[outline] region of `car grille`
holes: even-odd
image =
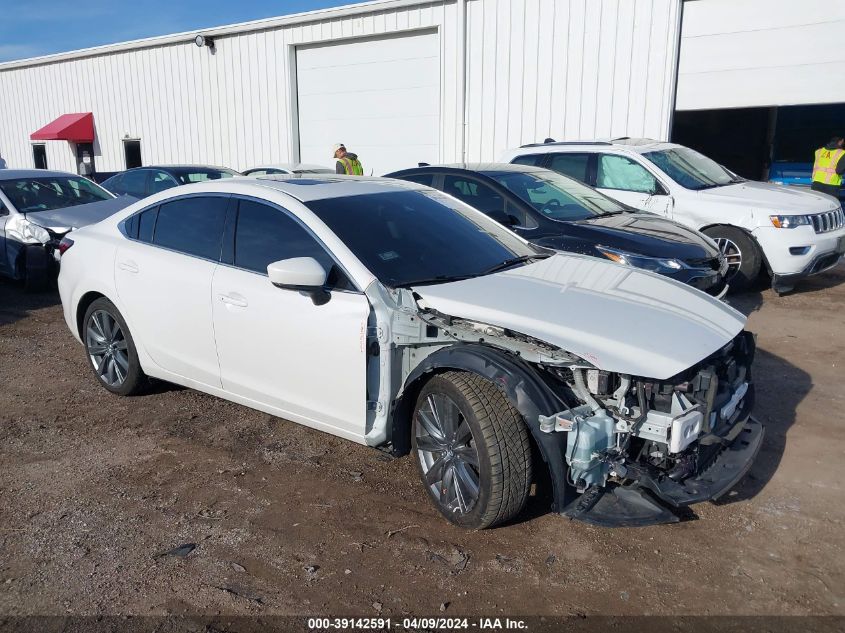
[[[845,212],[841,207],[840,209],[823,213],[808,216],[816,233],[824,233],[838,229],[845,226]]]

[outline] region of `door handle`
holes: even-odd
[[[139,269],[138,265],[133,261],[124,261],[118,263],[118,267],[122,270],[132,273],[138,273]]]
[[[240,295],[236,294],[226,295],[228,294],[221,294],[217,296],[224,304],[244,308],[248,306],[248,302],[245,298]]]

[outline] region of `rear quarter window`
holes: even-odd
[[[171,201],[160,205],[155,223],[153,243],[157,245],[190,255],[216,261],[220,258],[223,230],[229,198],[223,197],[198,196]]]

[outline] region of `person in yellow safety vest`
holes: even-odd
[[[348,152],[346,148],[343,144],[337,144],[333,147],[334,153],[334,158],[337,159],[336,168],[336,173],[340,174],[360,176],[364,174],[362,165],[358,158],[357,154]]]
[[[837,136],[832,138],[830,142],[822,148],[816,149],[812,175],[812,189],[835,197],[839,196],[842,175],[845,171],[845,151],[844,147],[845,139]]]

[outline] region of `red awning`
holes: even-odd
[[[65,114],[30,135],[31,140],[65,140],[75,142],[94,142],[93,113],[83,113]]]

